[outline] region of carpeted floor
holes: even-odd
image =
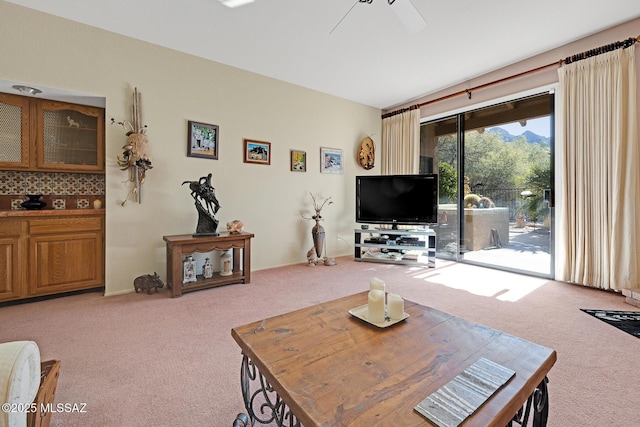
[[[580,310],[606,323],[615,327],[636,337],[640,338],[640,311],[620,311],[604,310],[582,309]]]
[[[186,294],[179,298],[170,298],[166,287],[156,294],[134,293],[105,297],[96,292],[0,308],[0,342],[25,339],[38,342],[43,360],[61,359],[60,375],[55,397],[56,403],[86,403],[86,413],[53,413],[51,427],[202,427],[229,427],[236,415],[244,410],[240,381],[241,352],[231,335],[231,328],[369,289],[371,276],[385,281],[387,290],[411,301],[438,309],[556,350],[559,358],[549,373],[550,409],[548,427],[640,426],[640,411],[634,410],[640,400],[640,372],[637,368],[640,341],[582,313],[579,308],[594,307],[609,310],[631,310],[621,295],[553,281],[438,260],[434,270],[409,266],[354,262],[352,257],[341,257],[336,266],[308,267],[302,264],[253,272],[251,284],[225,286]]]

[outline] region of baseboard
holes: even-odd
[[[46,300],[60,298],[72,295],[76,295],[86,293],[100,292],[104,292],[104,288],[102,285],[98,287],[67,292],[57,293],[47,295],[37,296],[16,300],[6,301],[0,302],[0,307],[29,303]]]
[[[635,290],[623,290],[622,292],[625,297],[625,301],[626,303],[636,307],[640,307],[640,292],[639,292]]]
[[[104,296],[108,297],[109,296],[113,296],[131,293],[135,292],[135,289],[133,288],[129,288],[131,289],[126,289],[118,291],[110,292],[105,292]]]

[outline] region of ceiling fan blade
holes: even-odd
[[[415,7],[410,0],[387,0],[390,6],[394,12],[411,33],[417,33],[426,27],[426,22],[420,13]]]
[[[331,35],[334,31],[353,9],[359,2],[366,2],[371,3],[372,0],[356,0],[356,1],[335,26],[333,28],[330,32],[329,35]]]
[[[230,8],[233,8],[245,5],[254,2],[254,0],[220,0],[223,4],[224,5]]]

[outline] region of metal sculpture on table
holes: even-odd
[[[188,184],[198,213],[198,223],[193,237],[204,236],[215,236],[219,235],[217,229],[219,222],[215,217],[215,215],[221,207],[215,195],[215,189],[211,183],[212,174],[210,172],[206,177],[202,177],[197,181],[184,181],[181,185]]]

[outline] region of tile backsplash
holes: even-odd
[[[19,195],[34,194],[68,196],[83,195],[104,195],[105,183],[104,175],[97,174],[62,173],[52,172],[0,171],[0,195]]]
[[[47,202],[47,209],[82,209],[89,208],[93,200],[98,199],[104,201],[105,187],[105,176],[101,174],[92,174],[45,172],[13,171],[0,171],[0,210],[20,209],[20,203],[27,199],[26,194],[43,194],[42,200]]]

